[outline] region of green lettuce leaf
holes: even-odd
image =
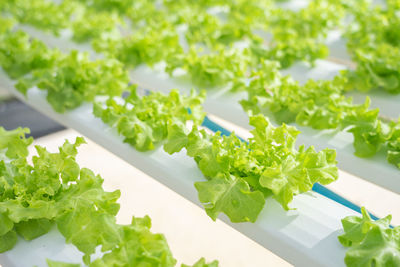
[[[3,154],[4,149],[5,151],[4,155],[11,159],[21,158],[20,157],[24,158],[28,156],[28,146],[33,142],[33,138],[25,138],[25,135],[30,133],[30,130],[27,128],[19,128],[11,131],[7,131],[2,127],[0,127],[0,153]]]
[[[255,222],[265,203],[264,195],[259,191],[252,192],[247,182],[239,178],[232,177],[222,178],[217,177],[205,182],[199,182],[195,183],[195,186],[198,191],[200,201],[204,206],[207,213],[214,221],[220,212],[222,212],[228,215],[232,222],[247,222],[245,221]]]
[[[80,264],[68,263],[63,262],[55,261],[48,259],[46,259],[46,263],[48,264],[48,267],[78,267],[82,266]]]
[[[117,228],[119,232],[119,241],[115,247],[101,258],[94,261],[90,264],[90,267],[123,266],[161,266],[159,267],[175,266],[176,261],[172,256],[164,236],[160,234],[154,234],[150,232],[151,223],[150,218],[146,216],[143,218],[137,218],[133,217],[131,225],[120,226]]]
[[[52,227],[54,222],[50,220],[42,218],[43,219],[33,219],[26,221],[22,221],[16,224],[15,223],[15,228],[16,232],[20,235],[26,240],[32,240],[36,238],[45,234],[50,231]]]
[[[16,231],[12,230],[8,232],[7,233],[0,236],[0,253],[1,253],[5,252],[13,248],[17,242],[18,238],[17,237]]]
[[[199,260],[194,264],[190,266],[185,264],[182,264],[181,267],[218,267],[218,261],[214,261],[210,263],[206,263],[206,260],[203,258],[202,258]]]
[[[348,267],[356,266],[362,267],[379,266],[398,266],[400,263],[400,227],[393,228],[390,226],[391,216],[389,215],[382,219],[376,221],[372,220],[365,208],[361,208],[362,217],[352,216],[347,217],[342,220],[344,234],[338,237],[339,241],[345,246],[350,248],[346,251],[345,262]]]
[[[95,116],[100,118],[109,125],[116,128],[119,133],[125,138],[124,142],[128,143],[140,151],[154,150],[162,141],[167,141],[166,149],[170,151],[176,151],[182,147],[181,142],[185,143],[185,135],[187,131],[186,122],[201,123],[205,115],[201,105],[205,97],[204,91],[197,95],[193,90],[190,96],[181,96],[177,90],[173,90],[167,95],[157,92],[153,92],[145,96],[141,97],[136,93],[136,88],[132,86],[128,97],[124,99],[118,99],[110,98],[105,103],[97,102],[94,106],[93,112]]]

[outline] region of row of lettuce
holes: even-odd
[[[386,62],[388,57],[370,55],[359,51],[369,45],[368,51],[383,51],[371,43],[382,43],[383,35],[395,39],[395,12],[398,8],[397,1],[388,1],[388,9],[374,8],[364,2],[347,4],[336,1],[312,1],[309,6],[299,11],[289,11],[278,8],[269,1],[238,1],[230,4],[227,12],[224,3],[217,1],[164,1],[161,8],[151,1],[123,1],[117,4],[112,1],[101,1],[65,0],[58,4],[45,0],[34,1],[29,4],[16,0],[3,4],[3,12],[13,16],[16,20],[57,34],[69,29],[74,41],[90,41],[95,51],[114,61],[107,66],[109,75],[94,83],[104,82],[102,89],[112,94],[124,88],[129,77],[123,72],[144,63],[151,66],[164,61],[166,72],[175,77],[178,70],[183,70],[186,76],[199,87],[229,87],[234,91],[246,91],[249,97],[240,103],[249,115],[263,114],[272,116],[277,123],[294,123],[320,130],[347,131],[353,134],[355,154],[360,157],[370,157],[383,152],[390,163],[400,168],[400,121],[381,116],[378,109],[369,109],[370,100],[367,96],[364,104],[356,105],[345,93],[356,88],[364,91],[375,87],[392,88],[398,86],[396,67]],[[302,51],[298,57],[292,57],[293,47],[287,40],[292,40],[298,45],[306,43],[305,47],[312,49],[312,43],[324,46],[324,39],[330,30],[338,26],[345,15],[350,12],[356,18],[349,30],[348,35],[360,37],[350,38],[349,45],[362,60],[358,61],[357,71],[344,71],[328,82],[310,80],[303,85],[288,77],[280,74],[281,66],[286,67],[299,60],[306,60],[313,53]],[[65,98],[64,104],[54,104],[60,113],[81,103],[83,94],[88,98],[94,98],[94,90],[86,90],[78,95],[75,88],[63,88],[63,90],[48,90],[53,103]],[[357,10],[372,11],[387,17],[387,29],[378,36],[353,29],[368,27],[359,25],[366,19]],[[21,82],[18,88],[24,92],[35,83],[41,87],[54,88],[52,70],[46,68]],[[273,53],[253,29],[273,30],[274,41],[290,46],[287,50],[279,45],[274,46],[277,50]],[[40,19],[45,11],[57,14],[48,21]],[[182,44],[182,38],[178,29],[183,24],[188,28],[183,32],[186,45]],[[279,59],[271,53],[291,58],[291,64]],[[300,41],[299,37],[289,36],[281,37],[287,33],[294,33],[307,41]],[[52,57],[59,57],[54,49],[47,59],[52,63]],[[247,43],[246,48],[235,46],[239,41]],[[366,58],[376,61],[379,57],[380,63],[364,62]],[[387,68],[393,69],[389,75]],[[224,14],[215,14],[218,10]],[[361,36],[366,36],[361,43]]]
[[[104,180],[87,168],[81,168],[75,160],[78,146],[86,142],[79,136],[74,143],[65,142],[56,153],[52,153],[40,146],[35,146],[37,154],[31,158],[33,163],[29,163],[29,155],[28,148],[32,143],[33,139],[24,137],[30,129],[18,129],[7,131],[0,127],[0,254],[13,248],[18,240],[17,234],[26,240],[32,240],[49,232],[55,225],[67,242],[72,244],[84,254],[83,259],[84,264],[92,267],[109,266],[175,266],[176,261],[173,257],[166,240],[162,234],[155,234],[150,231],[151,223],[149,216],[141,218],[133,217],[130,225],[121,225],[116,223],[116,216],[121,206],[117,203],[121,191],[105,192],[102,186]],[[69,264],[48,260],[49,267],[76,267],[80,264]],[[203,258],[192,266],[199,267],[217,267],[219,262],[206,263]],[[101,247],[102,257],[93,257],[97,247]]]
[[[308,5],[299,10],[289,10],[281,7],[272,0],[231,1],[211,0],[194,1],[186,0],[175,1],[165,0],[161,1],[129,0],[118,1],[82,0],[63,0],[58,3],[48,0],[29,1],[14,0],[1,3],[2,9],[14,15],[22,23],[30,24],[41,29],[57,34],[69,29],[75,42],[92,42],[94,49],[118,59],[125,64],[134,67],[144,63],[150,66],[164,60],[170,73],[177,69],[185,69],[194,82],[202,86],[219,86],[224,85],[237,75],[236,71],[244,69],[243,56],[252,65],[268,60],[278,61],[283,68],[289,67],[298,61],[314,62],[329,55],[326,39],[331,30],[340,29],[346,38],[348,50],[357,66],[355,71],[348,71],[344,74],[348,79],[346,90],[368,91],[372,89],[381,88],[391,93],[400,93],[399,37],[397,31],[400,20],[397,15],[400,9],[400,0],[386,0],[384,5],[377,5],[368,0],[335,1],[331,0],[310,1]],[[246,49],[238,49],[236,45],[241,42],[246,43]],[[43,18],[43,14],[54,14],[54,16]]]

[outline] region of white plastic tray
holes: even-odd
[[[222,220],[271,251],[296,266],[344,266],[345,250],[337,240],[337,236],[341,230],[341,219],[349,215],[357,215],[357,213],[337,203],[314,192],[296,196],[290,207],[296,209],[286,212],[274,199],[267,199],[266,206],[260,215],[256,223],[246,223],[232,224],[226,216],[219,216]],[[87,104],[63,115],[55,113],[45,99],[45,93],[36,89],[30,90],[26,99],[13,89],[12,83],[2,72],[0,76],[1,86],[7,88],[14,94],[34,108],[66,126],[75,129],[102,146],[196,204],[200,205],[193,182],[204,180],[194,161],[183,152],[170,156],[161,149],[146,153],[138,152],[128,145],[122,142],[122,137],[117,135],[114,129],[108,127],[91,114],[91,105]],[[23,262],[26,254],[26,242],[22,242],[12,251],[1,255],[0,262],[9,264],[10,267],[25,266]],[[54,242],[54,235],[47,235],[42,237],[43,243]],[[69,251],[60,239],[57,246],[62,253]],[[40,257],[50,257],[55,253],[45,250],[41,250]],[[76,261],[76,253],[72,253],[69,261]],[[37,247],[39,243],[31,243],[33,250]]]

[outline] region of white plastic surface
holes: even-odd
[[[78,250],[75,246],[65,243],[65,239],[54,226],[50,232],[42,236],[31,241],[26,241],[20,237],[16,246],[11,250],[2,254],[0,252],[0,264],[4,267],[31,267],[35,266],[40,267],[47,267],[46,258],[57,261],[72,263],[78,263],[83,264],[82,259],[83,253]]]
[[[297,266],[344,266],[344,260],[345,250],[337,240],[337,236],[341,231],[341,219],[349,215],[357,215],[357,213],[339,204],[316,193],[312,192],[295,197],[291,205],[295,210],[285,212],[278,203],[272,199],[267,199],[266,205],[255,224],[249,223],[231,224],[226,216],[219,216],[222,220],[282,258]],[[7,88],[34,108],[68,127],[75,129],[149,175],[196,204],[200,205],[193,183],[204,179],[193,160],[183,152],[170,156],[161,149],[150,152],[143,153],[135,150],[127,144],[122,142],[122,137],[91,114],[91,106],[86,104],[77,109],[63,115],[55,113],[45,99],[45,93],[36,89],[29,90],[27,100],[12,88],[12,83],[1,74],[0,85]],[[22,266],[22,260],[26,247],[20,248],[26,244],[21,242],[14,251],[1,255],[0,262],[13,263],[7,266],[13,267]],[[57,245],[61,251],[67,251],[60,240]],[[40,256],[48,258],[48,250],[43,250]],[[54,242],[54,237],[46,235],[44,239],[48,238],[48,242]],[[73,252],[69,261],[76,260],[76,256]]]

